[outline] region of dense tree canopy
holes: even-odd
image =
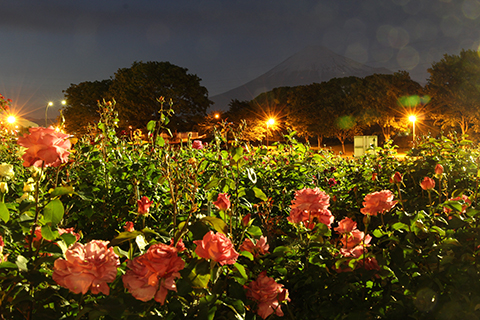
[[[116,99],[121,125],[137,128],[144,128],[149,121],[158,118],[161,107],[160,97],[164,97],[167,102],[171,100],[175,115],[171,122],[173,129],[188,130],[206,115],[206,111],[212,102],[208,98],[208,90],[200,84],[201,79],[195,75],[188,74],[186,68],[182,68],[167,62],[136,62],[129,68],[119,69],[115,74],[114,80],[109,90],[110,97]]]
[[[361,120],[365,125],[370,126],[376,125],[380,128],[385,140],[389,140],[394,134],[400,130],[405,130],[408,125],[408,114],[413,113],[422,106],[422,86],[416,82],[412,80],[407,72],[404,71],[393,74],[375,74],[364,78],[356,84],[353,89],[354,94],[351,97],[352,103],[356,105],[358,110],[361,111]],[[414,96],[418,97],[418,99],[410,99]]]
[[[96,123],[99,119],[100,115],[99,116],[98,102],[108,97],[108,90],[113,80],[102,80],[104,81],[84,82],[77,84],[73,84],[66,90],[64,92],[67,103],[66,107],[63,110],[63,114],[65,118],[65,125],[68,132],[78,134],[82,134],[86,133],[88,125]]]
[[[478,112],[478,108],[480,99],[480,58],[477,52],[472,50],[462,50],[459,55],[444,55],[443,59],[433,64],[428,70],[430,74],[426,88],[427,92],[431,97],[430,108],[430,115],[443,129],[452,128],[460,128],[462,134],[466,134],[472,126],[475,131],[479,131],[478,122],[480,119]]]
[[[168,62],[136,62],[129,68],[119,69],[111,80],[84,82],[77,85],[73,84],[65,91],[68,106],[64,110],[68,131],[82,133],[87,124],[93,122],[98,119],[97,100],[107,99],[116,101],[116,105],[120,120],[120,127],[145,128],[147,123],[151,120],[158,119],[162,104],[159,97],[164,97],[165,103],[164,108],[172,107],[175,113],[170,122],[171,129],[180,131],[189,130],[206,115],[206,111],[212,102],[208,98],[208,90],[200,84],[201,79],[195,75],[188,74],[187,69],[176,66]]]

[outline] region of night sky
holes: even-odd
[[[393,71],[408,70],[414,80],[424,84],[428,76],[427,70],[433,62],[441,60],[444,54],[458,54],[461,49],[478,49],[480,42],[480,1],[476,0],[290,0],[223,0],[162,1],[158,0],[83,0],[75,1],[57,0],[0,0],[0,93],[14,101],[13,106],[17,111],[30,117],[43,118],[47,101],[53,101],[55,105],[49,109],[49,117],[57,115],[64,91],[73,83],[109,79],[120,68],[130,67],[134,61],[167,61],[184,68],[200,77],[210,96],[222,93],[256,78],[307,46],[322,45],[339,54],[374,67],[386,67]]]

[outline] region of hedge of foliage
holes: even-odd
[[[208,145],[199,141],[190,141],[181,145],[169,145],[158,134],[168,120],[168,113],[148,125],[148,142],[137,136],[117,136],[116,115],[113,103],[102,103],[103,113],[96,132],[77,140],[50,128],[34,128],[18,137],[7,131],[2,132],[0,176],[0,319],[274,319],[282,316],[286,319],[477,319],[480,315],[479,212],[476,208],[480,175],[480,152],[470,141],[453,137],[425,138],[405,158],[399,159],[393,146],[373,149],[366,156],[343,158],[324,150],[316,151],[296,141],[293,133],[273,148],[253,148],[241,140],[226,141],[220,131]]]

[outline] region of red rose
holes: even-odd
[[[216,201],[212,203],[220,210],[225,211],[226,211],[230,208],[231,204],[229,199],[230,197],[231,196],[226,193],[220,193],[218,196]]]
[[[257,314],[264,319],[274,313],[278,316],[282,316],[284,315],[280,305],[281,301],[291,301],[288,297],[288,290],[283,288],[283,285],[276,283],[274,279],[267,276],[265,270],[259,274],[257,279],[253,281],[246,287],[247,291],[246,296],[257,303]]]
[[[204,148],[203,143],[202,145],[202,141],[198,140],[194,140],[192,144],[192,148],[194,149],[198,149],[199,150]]]
[[[137,200],[138,208],[138,213],[141,215],[145,215],[149,213],[149,209],[152,204],[153,204],[153,201],[150,201],[148,197],[144,196],[139,200]]]
[[[120,265],[119,258],[114,252],[112,247],[108,248],[108,241],[93,240],[85,245],[77,242],[68,249],[65,254],[66,259],[57,259],[54,263],[54,272],[51,278],[61,286],[66,288],[76,294],[80,293],[84,294],[89,290],[94,294],[103,293],[108,296],[110,288],[107,283],[113,282],[117,275],[117,267]]]
[[[177,255],[178,251],[175,247],[160,243],[151,246],[145,254],[127,262],[128,269],[122,277],[124,287],[137,299],[145,302],[153,299],[163,305],[169,290],[176,291],[175,279],[180,277],[179,271],[184,268],[185,262]]]
[[[23,166],[28,167],[32,166],[41,167],[43,164],[46,168],[50,166],[57,167],[62,163],[66,163],[68,160],[69,150],[71,147],[71,141],[68,139],[69,135],[57,131],[51,126],[48,128],[39,127],[33,128],[29,128],[29,134],[24,134],[24,137],[19,137],[17,143],[27,149],[25,153],[22,157],[24,161]]]
[[[435,181],[432,179],[428,177],[425,177],[423,181],[420,184],[421,188],[424,190],[430,190],[434,188],[435,186]]]
[[[230,264],[235,264],[237,259],[239,255],[235,250],[232,243],[224,234],[218,233],[214,234],[211,230],[205,234],[202,240],[197,240],[193,241],[197,246],[195,253],[201,258],[207,259],[211,259],[217,262],[221,265]]]
[[[443,166],[441,164],[437,164],[435,167],[434,171],[435,173],[435,175],[440,176],[443,174],[444,170]]]

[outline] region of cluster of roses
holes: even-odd
[[[330,204],[329,205],[330,196],[318,188],[310,189],[312,188],[305,188],[295,192],[294,199],[292,202],[290,214],[287,220],[292,223],[297,224],[302,224],[309,229],[313,229],[317,223],[322,223],[330,227],[334,220],[334,217],[328,208]]]

